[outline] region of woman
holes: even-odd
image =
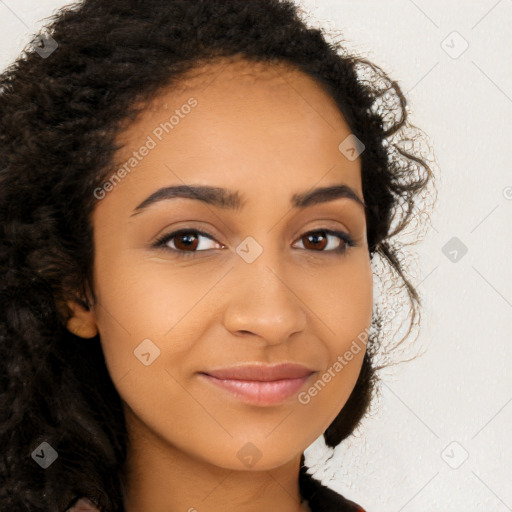
[[[1,257],[1,440],[6,448],[1,459],[1,510],[196,511],[363,511],[362,507],[325,486],[308,474],[303,452],[320,434],[333,449],[358,426],[371,404],[378,367],[371,362],[379,346],[380,313],[374,309],[372,264],[376,255],[388,263],[410,296],[414,323],[419,299],[402,268],[399,249],[389,240],[407,226],[431,180],[431,170],[421,156],[400,146],[408,138],[405,101],[399,88],[379,68],[328,43],[320,31],[306,27],[292,2],[273,0],[152,0],[144,2],[87,0],[75,8],[61,11],[51,27],[51,53],[30,52],[1,75]]]

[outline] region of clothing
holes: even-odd
[[[91,501],[86,498],[81,498],[73,505],[64,512],[101,512],[101,508],[96,507]]]
[[[360,505],[346,498],[332,489],[324,485],[318,480],[312,477],[307,471],[307,467],[303,465],[300,469],[299,479],[299,483],[301,495],[307,499],[312,512],[366,512]]]

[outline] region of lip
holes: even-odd
[[[255,405],[266,406],[278,404],[296,393],[316,371],[301,365],[288,363],[273,366],[263,365],[248,365],[212,370],[205,372],[200,372],[201,377],[217,387],[229,392],[238,400]]]
[[[316,371],[309,368],[304,365],[295,363],[283,363],[277,365],[255,364],[249,364],[230,367],[208,370],[201,372],[220,379],[254,381],[261,381],[266,382],[287,379],[295,379],[304,377]]]

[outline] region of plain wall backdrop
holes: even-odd
[[[383,379],[377,412],[366,419],[360,429],[337,447],[332,458],[321,437],[306,450],[306,462],[316,478],[359,503],[370,512],[499,512],[512,511],[512,443],[509,430],[512,422],[511,344],[512,310],[512,182],[511,163],[512,74],[510,57],[512,6],[511,0],[452,1],[416,0],[303,0],[301,6],[328,29],[340,31],[349,46],[384,68],[402,87],[411,108],[411,120],[429,135],[440,168],[437,177],[438,200],[428,237],[415,248],[421,259],[420,274],[414,281],[424,301],[423,327],[415,343],[424,350],[424,355],[387,371]],[[72,3],[59,0],[0,0],[0,65],[3,69],[13,60],[56,9]]]

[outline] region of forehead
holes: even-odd
[[[260,129],[267,118],[268,126],[281,122],[292,122],[301,116],[305,122],[302,128],[312,134],[330,130],[350,133],[350,129],[347,124],[334,100],[317,81],[288,62],[278,61],[261,62],[248,60],[239,56],[219,58],[201,63],[183,75],[174,84],[162,87],[143,107],[142,114],[118,137],[126,141],[134,140],[140,133],[141,129],[147,133],[149,123],[169,119],[169,115],[184,106],[191,97],[198,101],[200,108],[195,110],[206,123],[208,115],[224,118],[223,129],[247,124],[258,119]],[[173,136],[177,134],[181,129],[173,131]],[[239,113],[251,116],[240,117]]]
[[[351,132],[335,102],[312,78],[286,63],[249,62],[238,57],[204,63],[188,73],[175,84],[162,89],[144,108],[138,118],[118,137],[124,146],[117,154],[119,164],[128,161],[133,153],[151,137],[154,141],[154,147],[126,180],[133,186],[146,186],[148,179],[153,182],[218,184],[233,188],[237,184],[250,182],[253,191],[264,191],[267,187],[304,190],[313,186],[326,175],[327,181],[323,186],[341,180],[360,191],[359,160],[349,162],[337,147]],[[196,106],[190,108],[191,98]]]
[[[202,94],[209,90],[209,97],[217,93],[226,95],[230,93],[235,94],[240,88],[249,89],[253,92],[259,89],[264,89],[267,93],[278,94],[282,97],[289,96],[293,91],[300,96],[300,89],[311,88],[321,89],[321,85],[310,76],[291,63],[286,61],[273,60],[265,61],[254,60],[239,55],[224,57],[219,57],[209,60],[200,61],[191,69],[183,74],[169,87],[163,86],[159,93],[157,92],[151,103],[155,108],[160,108],[163,102],[168,99],[166,92],[177,96],[193,92]]]

